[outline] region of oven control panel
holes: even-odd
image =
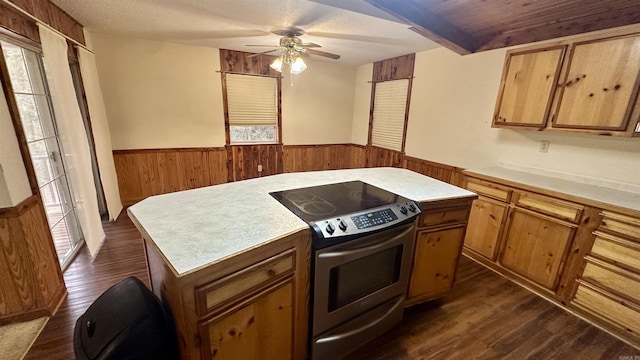
[[[356,216],[351,216],[351,220],[358,229],[363,229],[392,222],[398,218],[394,212],[389,208],[384,209],[370,212],[364,214],[360,214]]]
[[[387,228],[413,218],[422,212],[417,202],[411,201],[407,201],[366,210],[354,213],[326,219],[314,222],[312,225],[317,237],[323,239],[334,239],[342,237],[356,236]]]

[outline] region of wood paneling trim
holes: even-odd
[[[26,39],[30,44],[35,45],[39,44],[40,41],[39,32],[35,21],[21,14],[16,10],[0,1],[0,25],[3,29],[5,34],[12,37],[15,36],[22,40]]]
[[[280,73],[270,67],[270,64],[278,57],[269,55],[262,54],[250,57],[247,56],[254,55],[254,53],[221,49],[220,50],[220,57],[221,71],[242,74],[267,75],[265,76],[281,77]]]
[[[330,144],[328,145],[287,145],[283,146],[283,172],[287,173],[292,172],[315,171],[325,170],[346,169],[360,167],[360,158],[357,154],[360,150],[357,146],[350,144]]]
[[[0,324],[18,321],[24,321],[45,315],[52,315],[66,294],[62,273],[54,247],[53,242],[42,203],[39,196],[34,196],[22,202],[15,210],[16,217],[0,217]]]
[[[462,173],[463,169],[453,166],[412,157],[405,155],[404,158],[404,168],[411,170],[436,179],[458,186],[462,186],[463,184],[464,174]]]
[[[413,77],[414,73],[415,53],[409,54],[375,62],[373,65],[373,74],[372,81],[377,82],[402,79],[409,79]]]
[[[169,150],[163,149],[159,151],[148,150],[136,151],[114,151],[114,161],[118,178],[118,183],[123,204],[131,204],[150,196],[171,192],[196,188],[221,183],[221,178],[226,180],[226,171],[216,167],[212,178],[211,158],[215,158],[217,162],[226,157],[220,150],[199,148],[197,149],[189,149]]]
[[[283,173],[387,166],[402,167],[458,186],[462,185],[462,170],[457,167],[406,156],[402,153],[380,148],[354,144],[284,145],[234,145],[223,147],[199,148],[144,149],[114,150],[113,155],[123,204],[132,204],[149,196],[257,177]],[[257,170],[257,165],[263,165],[263,170],[260,175]]]
[[[8,0],[33,16],[65,35],[84,45],[85,45],[83,26],[67,13],[49,0]],[[26,16],[19,14],[21,18],[26,18]],[[38,39],[33,39],[39,42],[39,36]]]
[[[39,195],[32,195],[13,207],[3,208],[0,209],[0,218],[4,218],[17,217],[22,215],[28,211],[33,207],[35,203],[39,201]]]

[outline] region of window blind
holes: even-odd
[[[373,118],[371,140],[372,145],[397,151],[401,151],[404,132],[406,105],[409,83],[409,79],[401,79],[376,83],[375,90]]]
[[[255,76],[234,74],[226,74],[227,103],[229,118],[229,125],[245,126],[258,125],[277,125],[277,79],[272,77]]]

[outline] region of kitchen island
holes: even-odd
[[[171,308],[175,318],[182,358],[186,359],[211,358],[305,358],[308,326],[309,279],[311,237],[308,225],[270,196],[268,192],[357,180],[362,181],[421,203],[423,214],[419,219],[417,241],[434,242],[432,248],[437,249],[442,234],[444,252],[451,258],[444,268],[420,267],[419,283],[412,281],[414,303],[441,295],[451,285],[471,202],[476,197],[473,193],[405,169],[389,168],[371,168],[283,174],[151,197],[130,207],[128,213],[144,239],[152,288]],[[424,285],[425,271],[434,271],[434,284]],[[452,245],[446,231],[455,229],[457,243]],[[442,263],[443,254],[434,254],[436,266]],[[416,260],[424,258],[424,253],[414,259],[414,269]]]

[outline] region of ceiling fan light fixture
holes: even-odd
[[[303,59],[299,56],[297,56],[294,61],[290,64],[290,73],[293,75],[299,74],[307,69],[307,65],[304,63]]]
[[[273,61],[270,66],[271,68],[279,72],[283,71],[282,70],[283,61],[282,60],[282,56],[280,56]]]

